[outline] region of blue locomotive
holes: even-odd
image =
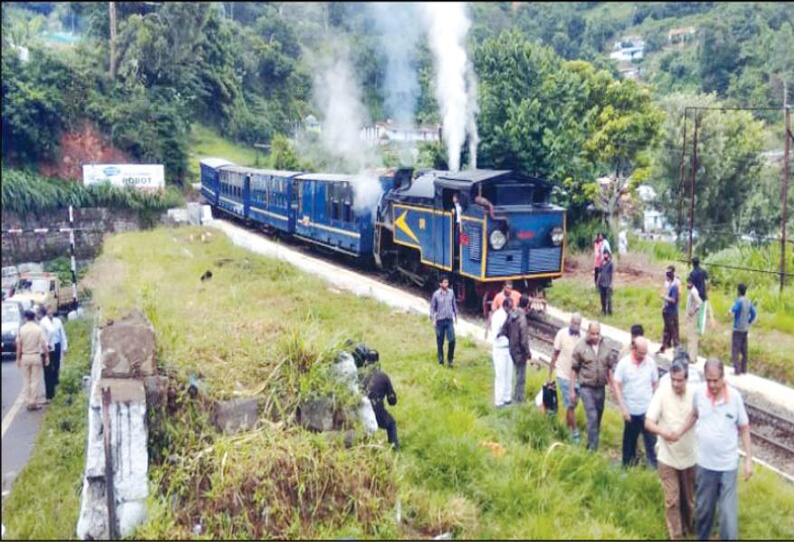
[[[421,286],[435,286],[441,274],[449,275],[460,300],[474,306],[487,302],[499,291],[504,280],[511,279],[517,289],[541,299],[543,288],[563,273],[566,225],[565,210],[549,202],[551,187],[547,181],[512,171],[474,170],[456,172],[434,171],[415,171],[409,168],[385,170],[373,174],[380,196],[372,209],[362,209],[354,206],[358,179],[350,175],[266,170],[241,167],[221,159],[205,159],[200,162],[201,193],[216,212],[220,211],[288,238],[294,238],[341,253],[389,274],[392,280],[401,280]]]

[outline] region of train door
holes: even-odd
[[[445,198],[450,198],[451,203],[451,195],[447,194],[448,191],[436,186],[435,191],[434,206],[431,220],[432,224],[431,237],[432,240],[430,244],[431,252],[426,258],[440,267],[448,270],[452,268],[451,255],[451,223],[448,208],[446,204]]]
[[[243,214],[246,219],[250,218],[249,210],[250,206],[251,190],[251,179],[252,175],[248,173],[243,175],[242,197],[243,207]]]

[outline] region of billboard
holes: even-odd
[[[100,165],[93,164],[91,165],[83,165],[83,184],[87,186],[108,182],[113,186],[122,188],[129,187],[140,189],[160,189],[165,187],[164,168],[163,164],[122,164]]]

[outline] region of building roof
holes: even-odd
[[[345,174],[319,173],[306,173],[298,176],[297,179],[301,180],[312,181],[322,181],[333,182],[346,181],[350,181],[356,176]]]

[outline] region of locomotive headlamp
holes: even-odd
[[[551,237],[552,243],[556,246],[560,245],[563,241],[564,237],[564,233],[561,227],[554,227],[551,232]]]
[[[501,250],[505,245],[507,241],[506,235],[500,230],[494,230],[489,236],[491,247],[495,250]]]

